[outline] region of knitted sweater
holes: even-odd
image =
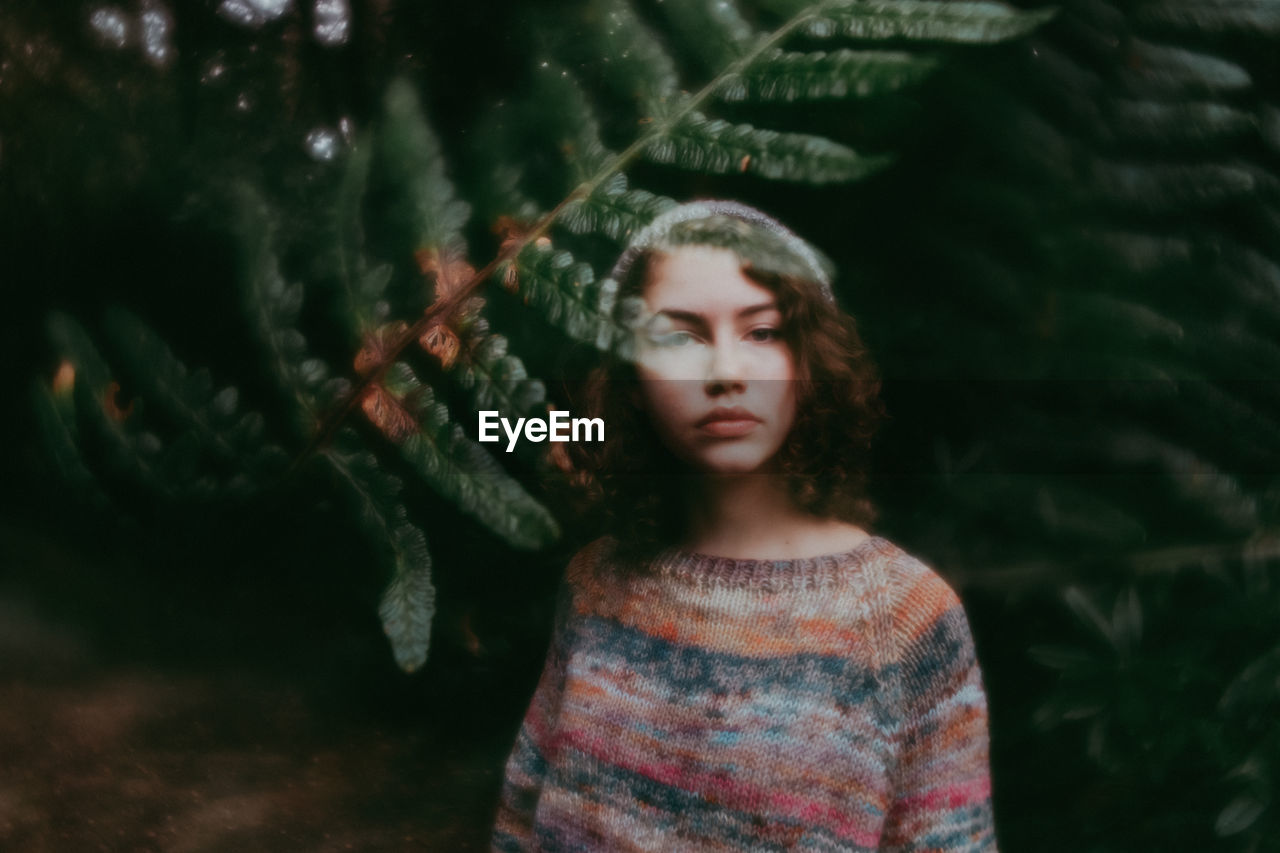
[[[844,553],[788,560],[733,559],[668,548],[642,577],[622,578],[609,560],[615,540],[602,536],[573,556],[560,587],[553,636],[543,672],[506,764],[492,836],[493,851],[994,851],[986,697],[966,614],[954,590],[931,569],[881,536],[873,536]]]

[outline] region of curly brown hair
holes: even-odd
[[[879,515],[866,491],[872,437],[887,416],[880,398],[880,377],[851,316],[827,302],[814,282],[791,275],[761,270],[739,259],[742,274],[774,293],[782,319],[782,332],[796,359],[796,419],[777,457],[796,505],[818,516],[842,519],[868,527]],[[610,352],[587,376],[573,410],[603,421],[607,427],[604,442],[565,444],[573,501],[585,526],[614,536],[619,544],[614,556],[624,570],[641,571],[662,549],[684,537],[686,520],[684,500],[688,467],[661,443],[645,411],[635,405],[638,378],[633,363]],[[664,253],[653,248],[640,254],[619,287],[618,300],[643,295],[655,259]]]

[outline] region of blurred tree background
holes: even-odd
[[[562,502],[567,473],[553,453],[492,454],[473,441],[476,408],[523,414],[572,406],[575,383],[617,334],[611,284],[598,278],[629,233],[675,198],[736,197],[775,214],[833,257],[841,302],[856,316],[882,368],[892,421],[879,442],[874,481],[885,534],[951,579],[969,610],[990,695],[997,829],[1004,850],[1272,850],[1280,833],[1280,586],[1280,6],[1268,0],[1063,1],[1052,10],[981,3],[565,0],[449,6],[371,0],[43,3],[10,0],[0,11],[0,190],[7,307],[3,359],[17,401],[6,421],[0,595],[0,736],[20,773],[0,785],[0,838],[29,849],[60,846],[482,849],[500,768],[543,661],[553,587],[572,551],[597,534]]]

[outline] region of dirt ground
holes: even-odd
[[[314,679],[281,677],[279,669],[193,663],[174,666],[99,657],[73,624],[58,622],[7,583],[0,582],[0,849],[19,851],[290,851],[484,850],[502,761],[509,744],[505,732],[482,739],[442,735],[382,696],[360,696],[348,683],[318,688]]]

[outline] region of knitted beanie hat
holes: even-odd
[[[670,250],[679,246],[706,245],[728,248],[753,267],[814,282],[827,301],[834,304],[835,298],[831,284],[834,266],[829,259],[772,217],[748,205],[726,200],[700,199],[672,207],[656,217],[635,235],[616,263],[610,275],[614,281],[622,282],[638,256],[645,250]]]

